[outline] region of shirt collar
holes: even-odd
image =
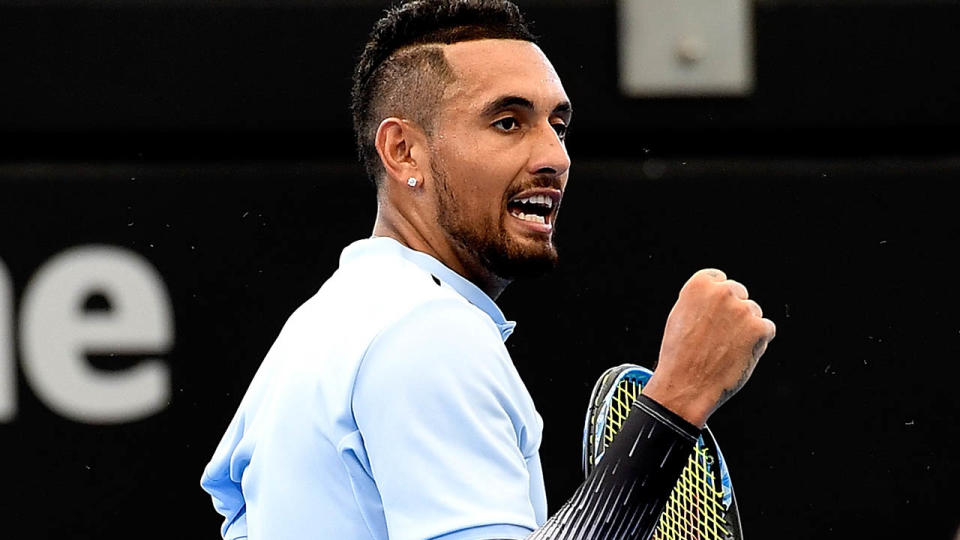
[[[511,335],[516,325],[515,321],[508,321],[502,312],[493,300],[477,286],[442,263],[428,254],[410,249],[393,238],[385,237],[373,237],[367,239],[356,241],[343,250],[340,260],[341,265],[350,260],[369,255],[381,255],[386,254],[398,256],[417,265],[421,269],[430,274],[451,287],[465,299],[488,315],[493,322],[497,326],[504,341]]]

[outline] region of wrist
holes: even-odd
[[[707,419],[713,411],[713,407],[703,403],[703,398],[698,392],[685,389],[661,380],[655,372],[646,386],[643,390],[643,394],[701,430],[706,424]]]
[[[655,400],[642,393],[634,403],[634,407],[644,411],[647,415],[652,417],[661,423],[671,428],[678,434],[687,439],[691,444],[695,443],[701,432],[702,428],[691,423],[684,418],[665,407]]]

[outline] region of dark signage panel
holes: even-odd
[[[748,386],[710,420],[735,478],[745,529],[752,538],[948,538],[956,526],[958,466],[951,445],[958,438],[956,386],[960,333],[954,247],[958,231],[955,209],[944,186],[960,174],[957,161],[824,162],[687,160],[651,160],[633,163],[577,161],[558,224],[561,266],[549,276],[512,284],[499,303],[519,325],[507,345],[546,423],[542,453],[551,509],[556,509],[578,484],[583,411],[593,381],[606,367],[628,361],[654,366],[664,320],[682,283],[697,268],[715,266],[744,283],[778,326],[778,335]],[[242,163],[11,164],[0,166],[0,437],[8,487],[0,498],[7,536],[19,538],[216,538],[219,519],[198,484],[201,472],[265,352],[289,314],[334,271],[341,248],[370,234],[376,210],[373,190],[353,164]]]

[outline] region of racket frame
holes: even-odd
[[[650,369],[634,364],[623,364],[607,369],[598,379],[592,391],[584,422],[583,438],[582,469],[587,477],[605,453],[604,435],[611,405],[621,381],[630,378],[638,383],[641,393],[653,373]],[[705,425],[697,442],[695,451],[699,450],[704,451],[707,457],[707,471],[714,479],[719,481],[722,491],[722,505],[725,509],[724,518],[733,534],[729,538],[736,540],[743,540],[743,536],[738,507],[728,467],[715,437],[709,427]]]

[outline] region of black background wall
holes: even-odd
[[[553,275],[512,285],[499,303],[520,326],[507,344],[547,424],[542,452],[550,504],[555,510],[577,485],[583,408],[593,380],[607,367],[627,360],[652,365],[667,312],[684,280],[699,267],[716,266],[745,283],[778,326],[778,335],[748,386],[711,420],[732,470],[749,538],[951,538],[960,520],[956,459],[960,330],[955,244],[958,231],[953,184],[960,174],[956,129],[960,124],[960,69],[952,57],[959,47],[960,6],[949,2],[759,1],[755,4],[757,89],[751,97],[730,99],[626,99],[616,92],[616,19],[612,1],[525,3],[577,110],[569,144],[575,167],[557,233],[563,264]],[[216,538],[219,520],[198,484],[199,475],[263,356],[288,314],[333,272],[342,246],[371,232],[374,196],[353,159],[346,104],[352,62],[382,3],[147,1],[0,1],[0,312],[15,359],[0,376],[15,378],[13,415],[0,426],[6,488],[0,498],[5,538]],[[24,299],[46,263],[69,248],[114,245],[143,256],[161,276],[173,309],[173,346],[159,356],[169,371],[170,400],[158,412],[138,420],[111,424],[80,422],[51,408],[25,373],[33,359],[24,346]],[[90,351],[92,369],[118,373],[139,363],[143,355],[110,356]],[[76,306],[80,313],[111,309],[108,298]],[[10,283],[9,307],[3,303],[4,278]]]

